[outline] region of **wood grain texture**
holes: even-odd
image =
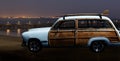
[[[76,45],[86,45],[88,42],[90,38],[97,37],[105,37],[109,39],[111,41],[109,42],[119,41],[119,40],[115,31],[103,31],[99,32],[101,31],[97,32],[98,31],[94,32],[96,31],[91,32],[85,31],[78,31],[77,36]]]
[[[52,46],[67,46],[82,45],[87,45],[88,42],[90,38],[97,37],[105,37],[109,39],[111,43],[112,42],[117,42],[115,41],[119,42],[119,39],[115,31],[116,30],[112,30],[114,29],[108,31],[100,29],[98,30],[100,31],[91,30],[87,31],[89,30],[86,31],[82,30],[83,31],[79,30],[67,30],[69,31],[65,30],[58,30],[60,31],[55,30],[51,30],[49,33],[49,44]]]
[[[63,30],[65,31],[61,30],[59,31],[51,31],[49,34],[49,44],[54,47],[57,46],[55,47],[64,46],[74,46],[75,38],[75,33],[74,32],[76,31],[72,30],[71,31],[69,30],[70,31]]]

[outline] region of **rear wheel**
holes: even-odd
[[[91,44],[90,49],[94,52],[99,53],[103,51],[105,47],[104,43],[99,41],[96,41]]]
[[[41,43],[37,40],[33,39],[34,40],[30,40],[28,44],[29,51],[34,52],[39,52],[42,48],[42,47]]]

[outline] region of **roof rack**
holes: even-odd
[[[104,16],[108,15],[109,14],[99,13],[78,13],[76,14],[68,14],[63,16],[63,20],[65,20],[65,17],[70,16],[99,16],[101,20],[103,15]]]

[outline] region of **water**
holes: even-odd
[[[8,29],[7,29],[4,31],[0,31],[0,35],[4,35],[11,36],[20,37],[22,32],[22,29],[19,28],[13,32],[12,30]]]

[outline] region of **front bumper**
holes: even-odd
[[[21,45],[22,47],[26,47],[27,45],[23,37],[22,36],[22,41]]]
[[[25,41],[22,41],[22,42],[21,46],[24,47],[26,47],[27,46]]]

